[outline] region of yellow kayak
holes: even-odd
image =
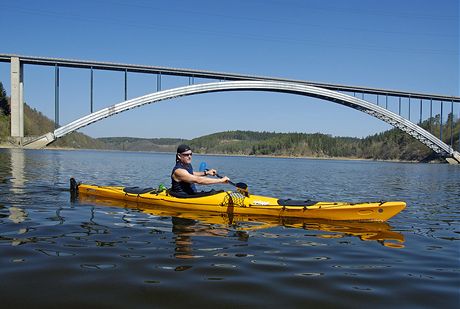
[[[320,232],[312,235],[319,238],[341,238],[349,236],[354,236],[363,241],[376,241],[387,247],[398,248],[403,248],[405,239],[401,233],[396,231],[386,222],[339,221],[333,221],[318,219],[292,218],[286,218],[270,216],[252,215],[244,215],[210,212],[193,210],[175,209],[168,206],[161,206],[150,204],[118,200],[104,197],[84,195],[79,195],[79,201],[86,203],[106,206],[127,208],[139,210],[146,214],[162,217],[168,217],[184,219],[189,221],[185,221],[184,233],[188,236],[223,236],[229,231],[225,228],[231,226],[231,230],[236,230],[242,232],[247,232],[281,226],[289,228],[301,229]],[[174,229],[178,230],[181,227],[175,226]]]
[[[195,196],[186,198],[173,196],[168,190],[159,190],[151,188],[142,189],[137,187],[107,186],[102,186],[78,183],[78,185],[72,177],[71,182],[71,193],[76,194],[149,204],[165,207],[170,207],[176,210],[199,211],[222,213],[238,215],[255,215],[288,218],[320,219],[327,220],[370,221],[385,221],[399,213],[406,207],[406,203],[402,201],[387,201],[354,203],[342,202],[319,202],[307,200],[299,200],[283,199],[232,191],[217,191],[198,194]]]

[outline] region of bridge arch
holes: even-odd
[[[214,92],[235,91],[241,91],[245,90],[254,91],[264,91],[288,93],[318,98],[350,107],[382,120],[414,137],[437,153],[447,157],[451,157],[460,162],[460,154],[454,150],[449,146],[427,131],[406,119],[384,108],[369,102],[343,93],[308,85],[287,82],[267,81],[225,81],[185,86],[161,91],[149,94],[119,103],[100,110],[85,116],[59,128],[54,131],[47,134],[27,145],[28,147],[33,148],[43,147],[51,143],[56,139],[90,124],[114,115],[140,106],[178,97]]]

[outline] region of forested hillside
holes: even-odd
[[[55,126],[54,122],[35,109],[30,108],[26,103],[24,106],[24,131],[25,136],[39,136],[54,130]],[[78,148],[87,149],[105,149],[105,144],[82,133],[77,132],[73,132],[61,138],[60,138],[48,147]]]
[[[437,156],[430,148],[398,129],[395,128],[369,137],[362,140],[363,158],[367,158],[387,160],[429,161]],[[447,145],[451,145],[451,138],[453,143],[453,148],[459,151],[459,142],[460,120],[455,118],[452,114],[448,114],[448,120],[442,124],[442,139]],[[421,126],[438,138],[440,137],[441,125],[440,116],[438,115],[430,119],[424,121]]]
[[[9,137],[10,128],[9,123],[10,123],[9,119],[10,111],[9,99],[6,94],[6,92],[3,87],[3,85],[0,81],[0,142],[4,142],[7,138],[8,135]]]
[[[204,153],[212,153],[246,155],[260,155],[300,157],[304,156],[315,157],[334,157],[391,160],[398,160],[417,161],[430,160],[436,157],[431,149],[400,130],[397,128],[362,139],[345,137],[335,137],[318,133],[314,134],[296,133],[280,133],[240,131],[232,131],[213,134],[194,139],[190,141],[191,146],[197,151]],[[439,116],[423,123],[422,126],[426,127],[430,126],[435,135],[439,136],[440,125]],[[443,138],[446,143],[450,144],[452,116],[443,125]],[[460,122],[457,118],[453,124],[454,131],[453,140],[458,149]]]
[[[27,104],[24,104],[24,136],[39,136],[54,130],[54,122],[35,109],[30,108]],[[105,144],[84,134],[76,132],[74,132],[58,140],[49,147],[81,148],[92,149],[105,149]],[[10,107],[9,98],[8,98],[1,82],[0,83],[0,142],[7,143],[10,132]]]
[[[175,138],[150,138],[152,139],[144,138],[120,137],[106,137],[104,138],[99,138],[96,140],[103,142],[106,148],[115,150],[138,151],[143,151],[166,152],[175,152],[177,147],[179,144],[187,142],[187,140]]]
[[[286,156],[309,156],[320,157],[324,156],[331,157],[357,156],[358,152],[357,146],[360,140],[356,138],[340,137],[334,137],[327,135],[318,133],[314,134],[296,133],[278,133],[262,132],[240,131],[231,131],[208,135],[191,140],[190,143],[196,151],[207,153],[238,154],[239,155],[263,155]]]

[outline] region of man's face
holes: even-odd
[[[181,161],[181,162],[186,163],[191,163],[192,159],[192,152],[193,151],[189,150],[188,151],[178,154]]]

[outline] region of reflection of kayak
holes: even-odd
[[[77,184],[72,186],[79,194],[93,196],[103,197],[115,199],[170,207],[176,209],[237,214],[269,216],[288,218],[297,218],[335,220],[385,221],[397,214],[405,208],[406,203],[401,201],[391,202],[368,202],[358,203],[336,202],[317,202],[309,200],[285,200],[276,198],[230,191],[213,192],[185,198],[175,197],[167,190],[156,190],[152,188],[140,189],[136,187],[101,186],[84,184]],[[75,182],[72,178],[70,183]]]
[[[312,236],[319,238],[341,238],[347,236],[354,236],[364,241],[377,241],[388,247],[396,247],[400,248],[404,247],[404,237],[401,233],[392,230],[391,226],[385,222],[330,221],[318,219],[292,218],[287,218],[268,216],[221,213],[177,209],[167,206],[161,206],[113,199],[96,196],[82,195],[78,198],[81,202],[114,207],[121,207],[139,210],[152,216],[179,218],[196,222],[194,225],[194,230],[186,230],[187,236],[221,236],[222,230],[214,225],[219,225],[225,227],[231,226],[234,230],[245,232],[271,228],[279,226],[314,231],[319,231]],[[212,225],[212,228],[206,228],[203,224]]]

